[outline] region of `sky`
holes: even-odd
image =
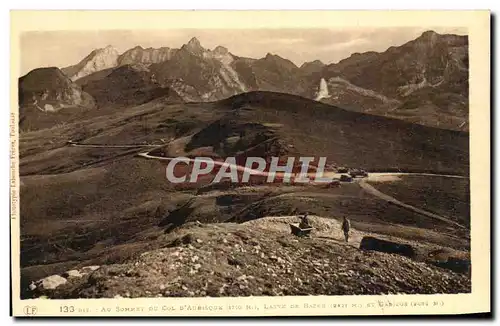
[[[441,34],[449,33],[463,35],[467,34],[466,28],[454,27],[406,27],[401,28],[371,28],[316,29],[235,29],[213,30],[209,29],[143,30],[49,31],[24,33],[21,37],[21,51],[20,70],[21,76],[38,67],[64,67],[78,63],[93,50],[111,45],[121,53],[136,46],[157,48],[162,47],[179,48],[195,36],[204,48],[212,49],[219,45],[226,47],[235,55],[253,58],[263,58],[267,53],[276,54],[292,61],[298,66],[307,61],[320,60],[326,64],[335,63],[357,52],[375,51],[382,52],[391,46],[398,46],[414,39],[429,29]]]

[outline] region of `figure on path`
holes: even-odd
[[[349,219],[345,216],[343,218],[342,226],[342,230],[344,234],[345,240],[347,242],[348,242],[349,236],[350,227],[350,223]]]

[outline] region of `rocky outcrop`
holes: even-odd
[[[166,47],[156,48],[147,48],[145,49],[139,46],[133,48],[126,51],[118,57],[117,64],[120,65],[136,64],[139,63],[148,65],[150,64],[157,63],[170,60],[177,50]]]
[[[52,275],[41,280],[35,284],[34,283],[35,287],[38,283],[38,286],[45,290],[51,290],[55,289],[59,286],[64,284],[68,281],[66,279],[58,275]]]
[[[411,258],[416,256],[416,251],[411,245],[399,243],[368,236],[363,238],[360,244],[360,249],[365,250],[369,250],[401,255]]]
[[[451,270],[455,272],[460,273],[467,274],[471,272],[471,264],[470,259],[463,259],[451,257],[449,257],[449,258],[443,261],[439,261],[433,262],[434,265],[443,268]]]
[[[29,291],[33,297],[37,297],[44,296],[44,294],[50,293],[67,284],[73,282],[78,281],[82,278],[99,269],[101,266],[87,266],[78,270],[74,269],[66,272],[61,275],[52,275],[31,283],[28,287]]]

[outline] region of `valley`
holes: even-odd
[[[380,294],[397,293],[470,293],[470,213],[467,37],[426,32],[415,40],[386,51],[355,54],[335,64],[324,64],[318,60],[298,65],[271,52],[261,59],[240,57],[221,46],[206,50],[195,37],[179,48],[132,48],[121,54],[111,46],[93,51],[79,63],[65,68],[50,67],[35,69],[19,79],[19,152],[22,297],[74,298],[115,297]],[[266,182],[273,157],[283,166],[289,158],[314,157],[308,172],[314,175],[321,165],[316,158],[325,157],[325,175],[333,178],[332,182],[295,182],[301,165],[294,164],[292,182],[283,182],[283,174],[278,173],[275,182]],[[172,183],[166,176],[167,164],[177,157],[213,159],[216,168],[191,182]],[[263,173],[251,176],[247,182],[233,182],[228,178],[213,182],[225,159],[232,158],[239,176],[249,170],[244,163],[254,156],[267,163]],[[305,211],[310,215],[311,237],[297,237],[290,233],[290,224],[297,224]],[[349,242],[345,244],[341,229],[342,217],[348,217],[352,228]],[[192,174],[192,165],[177,165],[173,172],[182,176]],[[363,169],[367,175],[350,178],[355,169]],[[52,288],[48,285],[55,279],[63,282]]]

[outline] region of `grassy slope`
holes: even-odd
[[[165,176],[165,168],[161,163],[142,159],[134,155],[139,151],[146,151],[148,148],[124,149],[83,148],[67,146],[66,142],[71,139],[90,143],[111,144],[161,143],[161,139],[168,141],[171,137],[179,137],[200,129],[217,118],[219,110],[211,104],[195,105],[178,105],[166,103],[160,99],[149,103],[117,112],[112,110],[102,110],[91,112],[75,122],[70,122],[49,128],[21,134],[20,141],[21,209],[22,254],[21,261],[24,280],[52,274],[62,268],[95,259],[99,262],[119,262],[126,257],[142,251],[150,244],[144,239],[142,233],[156,230],[158,225],[169,213],[185,203],[191,197],[167,182]],[[213,210],[210,214],[212,219],[219,215],[217,205],[213,205]],[[198,214],[202,215],[210,209],[204,209]]]
[[[292,95],[264,92],[254,92],[241,95],[220,102],[234,109],[239,109],[240,122],[272,123],[282,126],[273,128],[276,134],[287,143],[293,145],[296,152],[305,156],[327,156],[329,160],[340,165],[357,166],[372,170],[400,169],[404,171],[417,171],[440,172],[468,175],[468,133],[456,132],[413,124],[394,119],[348,111]]]
[[[373,184],[377,189],[387,194],[396,198],[403,198],[404,202],[431,212],[448,217],[457,222],[469,228],[470,226],[470,185],[468,179],[445,178],[439,177],[407,176],[402,176],[400,181],[377,183]]]

